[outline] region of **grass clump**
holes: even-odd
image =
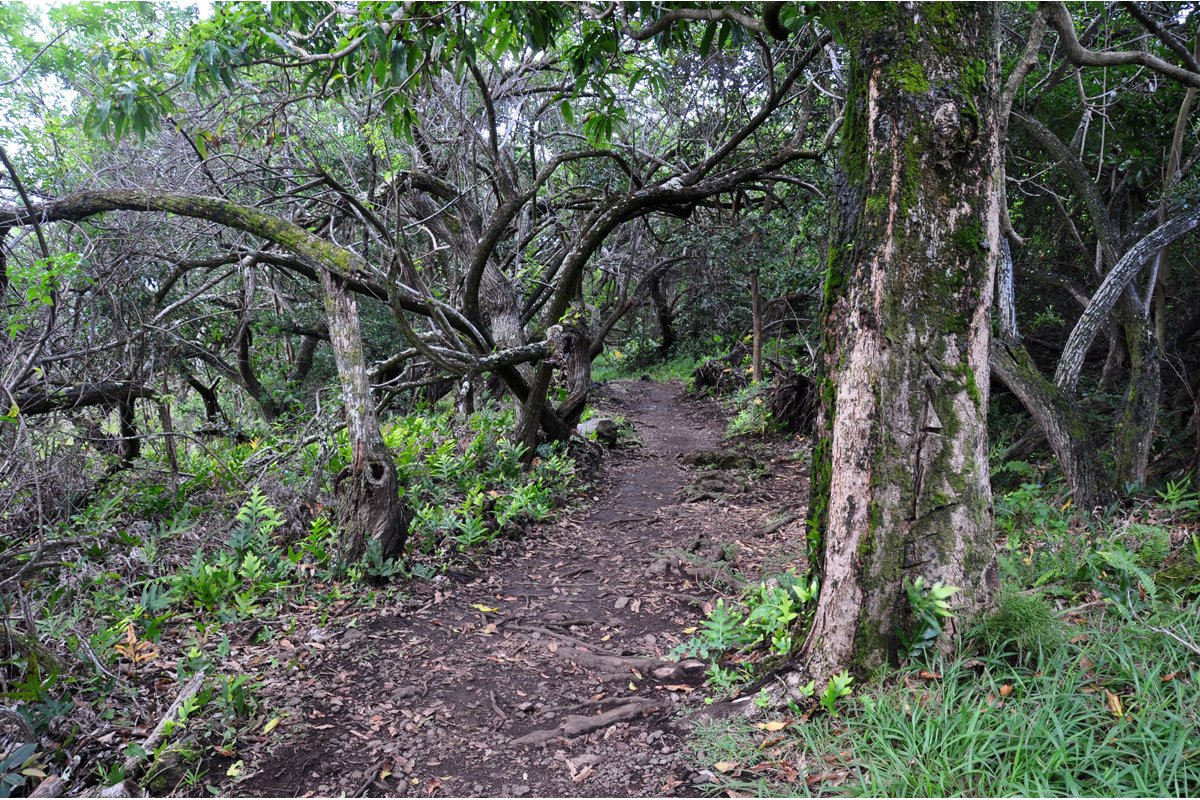
[[[1064,641],[1064,630],[1052,606],[1040,595],[1006,589],[1001,593],[996,611],[982,622],[977,629],[977,636],[986,652],[997,653],[1015,650],[1020,657],[1034,657],[1054,651]]]

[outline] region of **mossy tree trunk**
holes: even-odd
[[[1000,256],[997,7],[989,4],[900,4],[839,5],[828,14],[851,48],[851,73],[825,291],[822,399],[810,521],[810,553],[824,581],[812,629],[801,653],[800,674],[820,679],[842,668],[870,669],[896,658],[899,634],[913,624],[903,587],[905,578],[959,586],[951,630],[990,606],[997,583],[986,431],[990,313],[994,275]]]
[[[384,442],[371,393],[364,359],[357,303],[342,279],[326,270],[321,270],[321,275],[331,343],[341,387],[344,413],[352,451],[351,464],[338,475],[335,483],[338,523],[346,539],[347,556],[352,559],[360,558],[370,540],[378,540],[383,558],[397,557],[402,554],[408,531],[409,512],[399,497],[395,464]]]

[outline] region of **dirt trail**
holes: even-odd
[[[680,629],[697,623],[704,602],[715,596],[714,581],[734,581],[735,568],[755,576],[764,566],[777,569],[782,541],[798,549],[800,522],[771,526],[772,520],[801,508],[806,481],[795,443],[756,444],[760,468],[707,472],[682,464],[680,456],[702,449],[723,450],[724,419],[714,402],[685,398],[678,384],[623,382],[610,385],[600,406],[630,419],[640,443],[611,453],[591,502],[518,541],[500,547],[479,575],[418,585],[412,598],[396,606],[348,614],[320,629],[294,631],[290,638],[292,661],[266,677],[264,703],[285,719],[245,760],[241,776],[221,788],[235,795],[543,796],[688,795],[699,792],[676,722],[680,710],[697,703],[703,668],[696,664],[654,677],[656,662],[687,637]],[[680,489],[699,483],[703,488],[697,502],[681,502]]]

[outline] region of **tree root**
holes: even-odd
[[[592,653],[578,648],[573,651],[560,649],[556,655],[572,661],[578,665],[603,671],[626,679],[631,671],[650,675],[655,679],[661,681],[679,681],[695,677],[703,673],[709,667],[705,662],[695,659],[687,659],[677,662],[664,661],[656,658]]]
[[[534,731],[511,742],[518,746],[541,746],[555,739],[570,739],[603,729],[615,724],[636,719],[659,709],[659,705],[648,700],[638,699],[593,716],[569,715],[564,722],[552,729]]]
[[[740,590],[743,586],[742,582],[735,578],[729,570],[706,564],[699,564],[678,556],[664,556],[651,564],[647,570],[648,574],[666,576],[673,571],[697,583],[705,583],[722,584],[735,591]]]

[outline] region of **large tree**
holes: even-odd
[[[988,355],[993,277],[999,254],[998,7],[987,4],[882,4],[841,6],[828,16],[849,47],[849,82],[825,289],[822,394],[810,526],[810,550],[823,582],[814,622],[801,656],[802,671],[818,678],[849,665],[869,669],[896,658],[901,636],[913,623],[907,604],[906,581],[958,586],[958,619],[965,620],[988,607],[997,584],[987,454]]]

